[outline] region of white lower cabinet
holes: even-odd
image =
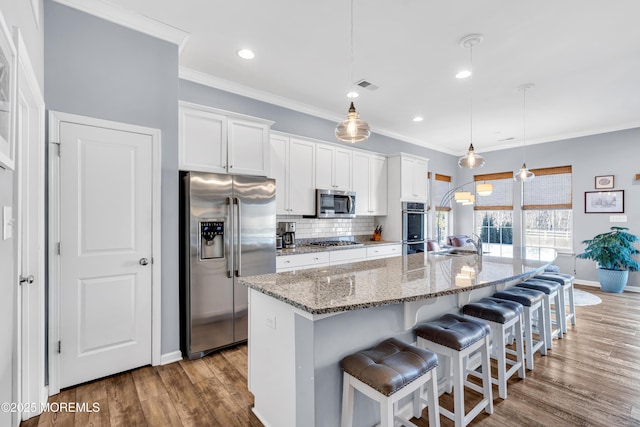
[[[276,257],[276,272],[282,272],[305,269],[330,265],[337,265],[360,261],[392,257],[402,255],[402,244],[381,244],[355,248],[330,251],[323,251],[304,254],[284,255]]]
[[[330,255],[329,251],[324,252],[318,252],[303,254],[276,256],[276,271],[281,272],[325,266],[329,265],[330,261]]]
[[[393,244],[391,245],[379,245],[371,246],[367,248],[367,260],[383,258],[391,257],[395,256],[402,255],[402,244]]]

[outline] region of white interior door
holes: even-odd
[[[59,206],[60,243],[59,328],[59,388],[66,387],[151,363],[152,323],[152,218],[153,170],[152,151],[153,139],[150,135],[82,124],[61,122],[59,126],[60,161]]]

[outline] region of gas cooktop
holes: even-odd
[[[329,241],[324,241],[310,242],[309,245],[316,246],[328,247],[337,246],[363,246],[363,244],[355,241],[345,240],[327,240]]]

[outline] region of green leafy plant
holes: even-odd
[[[640,241],[640,237],[627,232],[628,228],[624,227],[611,227],[611,231],[597,235],[592,239],[581,242],[586,245],[585,251],[576,257],[583,259],[590,259],[597,262],[600,268],[610,270],[622,271],[627,270],[632,271],[636,271],[640,270],[640,263],[632,256],[640,253],[633,245],[634,242]]]

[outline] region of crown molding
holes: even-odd
[[[190,35],[189,33],[180,29],[126,9],[104,0],[52,0],[58,3],[92,15],[108,21],[142,33],[177,45],[181,53]]]
[[[224,79],[205,73],[186,67],[181,66],[179,70],[179,78],[200,84],[257,100],[334,122],[339,122],[344,120],[344,116],[339,116],[334,113],[267,92],[255,89]],[[423,141],[410,138],[383,128],[376,128],[371,131],[375,133],[419,146],[448,154],[456,154],[454,151],[428,144]]]

